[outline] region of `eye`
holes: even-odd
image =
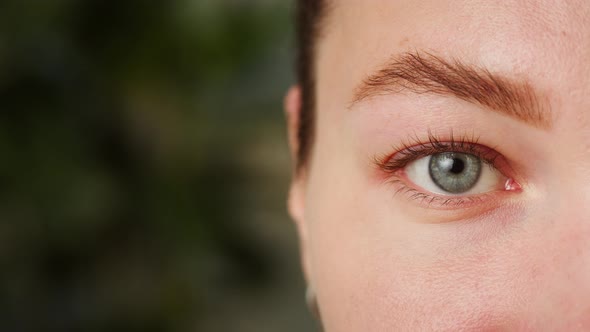
[[[412,182],[417,186],[427,191],[440,195],[474,195],[504,188],[508,178],[501,173],[493,166],[474,154],[458,152],[444,152],[433,154],[419,158],[407,164],[404,169],[407,179]]]
[[[429,208],[457,209],[475,206],[486,202],[499,201],[503,192],[519,193],[522,188],[513,176],[517,175],[508,160],[496,150],[480,143],[478,138],[474,136],[461,136],[457,140],[452,133],[444,140],[429,132],[426,138],[416,137],[393,147],[394,154],[387,154],[374,159],[378,168],[385,176],[387,183],[395,184],[395,193],[403,193],[409,199]]]

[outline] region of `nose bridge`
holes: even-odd
[[[583,283],[585,288],[590,292],[588,280],[590,280],[590,149],[583,153],[578,152],[575,158],[568,158],[565,150],[557,153],[562,156],[556,160],[561,160],[559,170],[549,190],[551,193],[548,197],[547,207],[551,207],[545,211],[549,217],[548,237],[552,239],[551,247],[554,251],[554,258],[556,267],[560,266],[574,284]]]
[[[572,237],[577,238],[584,236],[588,237],[587,241],[590,252],[590,149],[585,153],[572,154],[568,157],[565,151],[559,152],[557,159],[563,161],[553,182],[552,188],[547,188],[552,191],[547,204],[555,207],[555,213],[554,217],[557,224],[562,226],[564,230],[572,233]]]
[[[551,171],[544,175],[548,177],[545,182],[548,193],[548,200],[547,204],[555,206],[559,211],[559,215],[563,216],[572,222],[582,222],[577,227],[590,226],[590,111],[583,110],[590,110],[590,87],[581,87],[574,91],[570,91],[570,99],[560,105],[560,112],[556,116],[558,121],[546,143],[549,147],[549,152],[546,157]]]
[[[590,175],[586,170],[576,167],[570,167],[570,172],[560,172],[553,183],[558,184],[557,188],[552,186],[547,189],[551,192],[536,218],[539,223],[537,230],[539,250],[535,255],[546,272],[543,277],[544,281],[544,290],[540,301],[546,301],[550,299],[561,306],[566,311],[564,321],[575,321],[590,312]]]
[[[549,318],[559,314],[564,322],[578,322],[581,317],[586,317],[590,309],[590,174],[581,167],[573,167],[569,161],[552,156],[547,171],[547,186],[542,189],[544,195],[539,195],[536,209],[529,216],[525,223],[530,232],[524,241],[531,241],[531,246],[527,245],[527,263],[537,271],[544,271],[539,274],[534,274],[533,280],[537,280],[534,287],[536,289],[534,305],[544,306],[548,303],[553,303],[546,311]],[[565,155],[565,151],[558,151],[557,155]],[[569,172],[563,170],[569,168]]]
[[[539,227],[547,227],[540,231],[546,242],[546,246],[551,248],[555,259],[564,264],[566,270],[570,268],[586,275],[590,281],[590,126],[586,128],[555,130],[552,134],[552,141],[546,143],[549,147],[544,158],[545,162],[537,167],[536,172],[542,173],[538,179],[542,182],[538,213],[536,218],[540,223]],[[586,117],[590,121],[590,111]]]

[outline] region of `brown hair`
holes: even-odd
[[[325,0],[297,0],[297,15],[296,19],[297,29],[297,50],[296,71],[298,83],[300,85],[302,102],[299,123],[299,127],[297,131],[298,142],[299,148],[297,152],[297,168],[299,169],[308,162],[310,152],[314,136],[315,86],[315,43],[318,37],[321,17],[324,15]]]

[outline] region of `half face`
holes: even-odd
[[[316,291],[326,331],[513,330],[590,330],[590,4],[586,1],[426,1],[336,1],[329,6],[317,52],[317,122],[313,152],[304,180],[295,181],[292,204],[303,241],[303,256],[307,277]]]

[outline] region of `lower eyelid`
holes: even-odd
[[[467,194],[463,195],[443,195],[427,192],[423,189],[413,186],[406,176],[404,170],[399,170],[393,177],[386,182],[393,187],[394,196],[402,195],[404,198],[409,200],[421,207],[430,209],[445,210],[467,209],[480,207],[483,205],[498,204],[502,195],[510,193],[508,191],[500,189],[484,193],[472,195]]]
[[[416,190],[407,186],[402,182],[397,182],[394,180],[389,183],[395,187],[396,195],[404,196],[400,199],[409,200],[413,200],[413,204],[409,205],[410,209],[404,211],[404,213],[415,216],[410,220],[415,220],[419,223],[426,224],[469,223],[480,220],[489,216],[496,211],[508,211],[519,206],[514,200],[506,196],[506,192],[498,191],[472,197],[452,197],[445,201],[442,201],[442,197],[438,196],[433,197],[428,195],[421,197],[416,195]]]

